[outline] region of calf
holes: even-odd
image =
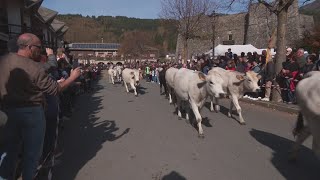
[[[140,78],[139,73],[139,71],[140,70],[127,68],[122,71],[122,79],[127,92],[129,92],[127,85],[127,83],[129,83],[131,87],[134,91],[135,96],[139,95],[137,94],[137,90],[136,89],[139,85]]]
[[[296,141],[292,149],[290,156],[290,160],[295,160],[297,155],[298,150],[301,144],[311,135],[313,136],[313,143],[312,148],[317,157],[320,158],[320,113],[319,109],[320,101],[320,71],[314,71],[305,75],[305,79],[301,80],[298,84],[296,90],[296,94],[298,105],[300,108],[300,112],[294,133],[294,135],[297,135]]]
[[[108,69],[109,82],[113,84],[116,84],[114,82],[114,78],[116,75],[116,71],[112,68]]]
[[[232,115],[232,109],[234,105],[239,115],[239,123],[243,125],[245,124],[244,118],[243,118],[240,105],[238,100],[245,94],[243,93],[252,92],[256,92],[260,91],[260,87],[258,86],[258,82],[261,77],[261,76],[256,73],[252,71],[249,71],[245,73],[245,74],[233,71],[228,71],[224,69],[217,67],[212,69],[208,72],[208,76],[210,74],[219,74],[221,78],[222,76],[223,82],[223,88],[227,93],[231,99],[229,113],[228,111],[228,116],[231,117]],[[212,111],[214,110],[213,105],[213,101],[215,98],[216,104],[216,111],[218,112],[220,109],[218,99],[213,96],[211,96],[211,105],[210,110]]]
[[[195,116],[197,123],[199,137],[204,137],[203,131],[201,123],[202,117],[199,111],[203,106],[209,94],[213,95],[217,97],[224,93],[222,86],[223,81],[221,77],[217,74],[213,73],[210,75],[205,75],[201,72],[197,72],[183,68],[180,68],[176,73],[174,79],[174,88],[176,95],[177,100],[178,114],[179,118],[181,118],[181,112],[180,107],[181,109],[182,102],[187,102],[191,108]],[[189,107],[186,110],[186,119],[189,120]]]
[[[172,98],[174,91],[174,79],[175,75],[178,70],[177,68],[172,67],[168,69],[167,69],[165,73],[165,77],[167,88],[169,99],[169,103],[172,104],[173,102]]]
[[[122,67],[118,65],[117,66],[116,65],[114,69],[116,73],[116,78],[118,82],[121,82],[122,78],[121,77],[122,71]]]

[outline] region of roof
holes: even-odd
[[[45,23],[54,18],[54,17],[59,13],[55,11],[42,6],[38,9],[38,14],[40,15],[42,19]]]
[[[70,28],[68,26],[64,26],[61,30],[62,33],[64,33]]]
[[[40,4],[44,1],[42,0],[26,0],[24,1],[25,3],[25,8],[30,8],[34,6],[35,5]]]
[[[63,28],[59,31],[58,36],[62,36],[63,35],[68,31],[69,27],[67,26],[63,26]]]
[[[51,24],[52,27],[55,32],[59,31],[61,29],[65,26],[65,23],[57,20],[55,18]]]
[[[71,49],[88,50],[118,50],[120,48],[120,44],[116,43],[71,43],[73,44],[69,44],[69,48]]]

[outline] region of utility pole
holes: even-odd
[[[211,15],[208,16],[211,18],[212,34],[212,57],[214,60],[215,52],[214,50],[215,46],[215,34],[216,26],[215,28],[216,18],[216,13],[214,9],[211,14]]]

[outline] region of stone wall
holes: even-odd
[[[251,6],[250,5],[248,16],[247,31],[245,44],[251,44],[256,47],[259,48],[266,48],[269,38],[276,27],[276,16],[268,11],[269,10],[263,6],[265,5],[259,4],[255,4]]]
[[[272,32],[277,26],[276,16],[269,11],[263,4],[254,4],[250,6],[248,13],[243,13],[219,16],[215,22],[216,27],[215,46],[229,40],[229,35],[232,34],[232,39],[234,40],[234,44],[240,45],[245,44],[251,44],[258,48],[266,48]],[[298,8],[298,1],[295,1],[293,5],[289,9],[287,28],[287,46],[293,46],[298,39],[301,38],[304,31],[312,29],[314,25],[313,17],[305,15],[299,14]],[[213,21],[211,17],[207,17],[203,19],[198,32],[197,33],[198,37],[188,41],[188,57],[190,58],[192,55],[201,54],[211,49],[212,45],[212,29],[211,25]],[[183,42],[180,35],[177,40],[177,45],[176,54],[183,54]]]
[[[239,13],[241,14],[226,15],[217,17],[215,21],[216,30],[215,33],[215,46],[224,42],[222,41],[228,41],[229,34],[232,34],[232,37],[236,44],[243,44],[245,38],[244,33],[245,35],[245,20],[248,13]],[[192,57],[192,55],[196,55],[204,53],[211,49],[213,44],[212,41],[212,25],[213,19],[207,16],[201,23],[199,29],[197,33],[197,38],[191,39],[188,40],[188,57]],[[178,35],[176,53],[177,58],[179,54],[183,55],[183,39]]]

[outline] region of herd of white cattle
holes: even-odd
[[[239,115],[239,120],[240,124],[245,124],[241,111],[241,108],[238,101],[240,97],[242,97],[245,92],[256,92],[260,90],[258,83],[260,76],[252,71],[250,71],[245,74],[237,72],[230,71],[217,67],[209,71],[208,75],[203,74],[202,72],[196,72],[188,69],[180,68],[182,69],[170,68],[168,69],[165,74],[166,83],[168,87],[169,97],[169,102],[173,104],[173,96],[175,96],[179,119],[181,116],[181,108],[184,107],[186,114],[186,119],[189,120],[190,108],[193,111],[198,129],[199,137],[204,137],[204,135],[201,123],[202,117],[199,110],[202,108],[208,97],[211,97],[211,106],[210,110],[213,111],[213,101],[215,101],[215,109],[218,113],[220,109],[218,100],[221,96],[228,95],[231,99],[229,112],[227,113],[230,118],[232,110],[234,104]]]
[[[220,111],[219,98],[225,96],[229,96],[230,102],[230,106],[228,116],[231,117],[231,113],[234,105],[239,115],[239,124],[244,125],[245,121],[242,115],[239,100],[245,93],[252,92],[256,92],[260,91],[260,87],[258,86],[258,82],[261,76],[253,71],[249,71],[245,73],[230,71],[217,67],[211,69],[206,76],[201,72],[191,70],[183,68],[179,69],[171,67],[165,71],[165,78],[170,104],[175,104],[177,108],[177,113],[179,118],[183,117],[180,110],[184,109],[186,113],[186,120],[190,121],[190,109],[193,111],[198,129],[199,137],[204,137],[204,133],[201,125],[202,118],[200,111],[207,99],[210,98],[211,102],[210,110],[218,112]],[[296,130],[297,138],[290,157],[295,159],[299,147],[308,136],[313,135],[313,150],[320,159],[320,72],[311,72],[298,85],[296,91],[299,106],[302,114],[306,121],[301,120],[302,126]],[[118,82],[122,79],[127,92],[129,92],[127,85],[128,83],[134,91],[134,95],[138,96],[137,89],[139,85],[141,75],[139,70],[126,68],[122,72],[120,67],[109,68],[108,73],[110,78],[110,82],[114,83],[113,77],[119,77]],[[121,71],[122,78],[116,75]],[[216,104],[214,109],[213,102]]]

